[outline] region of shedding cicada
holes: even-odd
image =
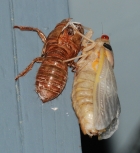
[[[119,117],[121,109],[119,100],[117,92],[117,86],[113,69],[114,67],[114,58],[112,49],[110,43],[108,35],[103,35],[99,38],[94,41],[90,39],[92,35],[92,30],[90,29],[87,34],[83,36],[82,46],[83,46],[82,54],[76,64],[76,70],[74,78],[72,93],[72,99],[73,107],[78,118],[81,129],[84,134],[88,134],[90,137],[97,135],[99,140],[108,138],[112,136],[114,132],[118,129],[119,121]]]

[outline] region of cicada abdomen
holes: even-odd
[[[79,120],[80,126],[84,134],[88,134],[90,136],[97,135],[99,140],[109,138],[117,129],[119,124],[119,120],[118,118],[120,113],[121,107],[120,109],[120,104],[117,92],[117,87],[115,78],[113,70],[114,62],[113,54],[112,49],[110,45],[109,38],[107,35],[102,35],[101,38],[96,39],[95,42],[91,43],[85,39],[83,41],[83,46],[86,46],[83,50],[83,56],[77,63],[75,76],[73,85],[72,96],[73,107]]]
[[[14,28],[19,28],[20,30],[27,31],[36,31],[39,36],[44,44],[41,57],[38,57],[34,59],[28,67],[15,78],[16,80],[20,77],[25,75],[28,71],[32,69],[33,65],[35,62],[42,63],[37,73],[35,87],[36,85],[36,91],[40,97],[43,103],[51,100],[55,98],[61,93],[65,86],[67,80],[68,66],[72,66],[73,64],[73,60],[72,62],[64,63],[63,61],[73,57],[78,56],[77,55],[81,48],[81,41],[82,37],[76,33],[75,34],[72,26],[68,24],[70,21],[70,19],[65,19],[58,24],[57,24],[53,31],[46,38],[45,34],[38,29],[36,28],[30,27],[14,26]],[[83,27],[80,23],[76,23],[72,22],[80,33],[84,33]]]

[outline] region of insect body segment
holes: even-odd
[[[104,46],[104,43],[110,45],[109,38],[110,37],[106,37],[102,36],[102,37],[95,40],[94,45],[88,41],[84,40],[84,41],[83,45],[91,49],[88,50],[84,49],[87,51],[82,53],[86,56],[84,56],[77,62],[76,71],[73,86],[72,96],[73,106],[77,116],[78,117],[81,128],[84,134],[88,134],[89,136],[98,135],[98,139],[106,139],[110,137],[117,130],[119,123],[118,116],[119,118],[120,110],[120,104],[117,92],[117,87],[115,78],[113,70],[114,63],[113,56],[113,52]],[[92,47],[91,48],[88,46],[92,45]]]
[[[23,31],[36,31],[39,36],[44,44],[42,51],[41,56],[34,59],[28,67],[15,78],[16,80],[20,77],[23,76],[29,72],[32,68],[34,63],[36,62],[41,63],[41,65],[37,73],[35,87],[36,85],[36,91],[40,97],[43,103],[51,100],[55,98],[61,93],[65,86],[67,80],[68,66],[72,66],[73,65],[73,61],[72,61],[65,63],[63,61],[73,57],[78,56],[77,55],[81,48],[81,42],[82,36],[78,35],[79,34],[74,33],[73,28],[69,25],[65,27],[70,20],[71,19],[65,19],[58,24],[57,24],[53,31],[51,31],[47,38],[44,33],[39,30],[39,29],[31,27],[15,26],[13,27],[19,29]],[[78,27],[79,32],[83,34],[85,32],[84,31],[81,24],[77,24],[74,26]]]

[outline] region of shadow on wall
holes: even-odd
[[[139,123],[134,130],[133,133],[132,132],[129,136],[129,139],[126,141],[129,141],[125,143],[127,144],[118,152],[121,153],[140,153],[140,123]]]
[[[82,153],[110,153],[114,152],[111,147],[111,144],[109,139],[98,141],[98,138],[95,136],[91,138],[87,135],[83,135],[82,131],[81,133],[81,141],[82,149]],[[128,138],[126,143],[125,144],[117,153],[140,153],[140,122],[136,127],[134,131],[129,136],[129,138]]]
[[[83,135],[82,130],[81,132],[81,141],[82,149],[82,153],[112,153],[109,140],[110,139],[102,140],[99,141],[97,136],[93,136],[91,139],[88,135]]]

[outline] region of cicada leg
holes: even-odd
[[[75,64],[77,64],[73,61],[69,61],[71,62],[68,62],[68,65],[71,69],[71,67],[74,68],[75,68]]]
[[[17,28],[21,30],[22,31],[32,31],[37,32],[38,35],[44,44],[42,51],[41,56],[44,57],[44,55],[46,48],[46,42],[47,38],[43,32],[37,28],[30,27],[22,26],[15,26],[12,28]]]
[[[75,31],[77,33],[81,36],[83,37],[82,46],[84,46],[84,49],[82,50],[83,52],[91,50],[96,44],[96,42],[91,39],[91,38],[93,34],[93,30],[87,27],[83,26],[83,28],[89,30],[85,35],[81,34],[75,27],[76,26],[71,25]]]
[[[76,70],[76,63],[74,61],[70,61],[69,63],[68,61],[68,66],[71,68],[73,69],[70,71],[75,72]]]
[[[21,30],[22,31],[33,31],[37,32],[38,35],[41,39],[43,43],[45,43],[47,39],[47,38],[43,32],[37,28],[30,27],[22,26],[15,26],[12,28],[17,28]]]
[[[90,39],[92,37],[93,33],[92,29],[88,28],[83,26],[83,28],[89,30],[85,35],[81,34],[75,27],[75,26],[72,25],[74,24],[71,25],[76,32],[77,33],[83,37],[82,45],[85,47],[83,48],[82,53],[83,55],[78,56],[64,61],[64,62],[68,62],[78,58],[80,58],[84,56],[87,57],[88,55],[89,54],[84,54],[84,52],[88,51],[95,47],[96,43],[96,42]]]
[[[38,57],[34,59],[20,74],[17,75],[19,76],[16,76],[15,80],[18,80],[18,78],[23,76],[27,74],[32,68],[35,62],[40,63],[42,63],[44,59],[43,57]]]
[[[93,34],[93,30],[89,28],[85,27],[83,28],[88,30],[88,32],[84,35],[82,43],[82,46],[84,46],[83,52],[86,52],[94,48],[96,44],[96,42],[92,40],[91,39],[91,38]]]
[[[88,39],[92,39],[91,38],[93,34],[93,30],[89,28],[85,27],[83,28],[88,30],[88,31],[85,35],[86,38],[84,38],[82,42],[82,46],[86,47],[88,42],[90,41],[86,39],[88,38]]]

